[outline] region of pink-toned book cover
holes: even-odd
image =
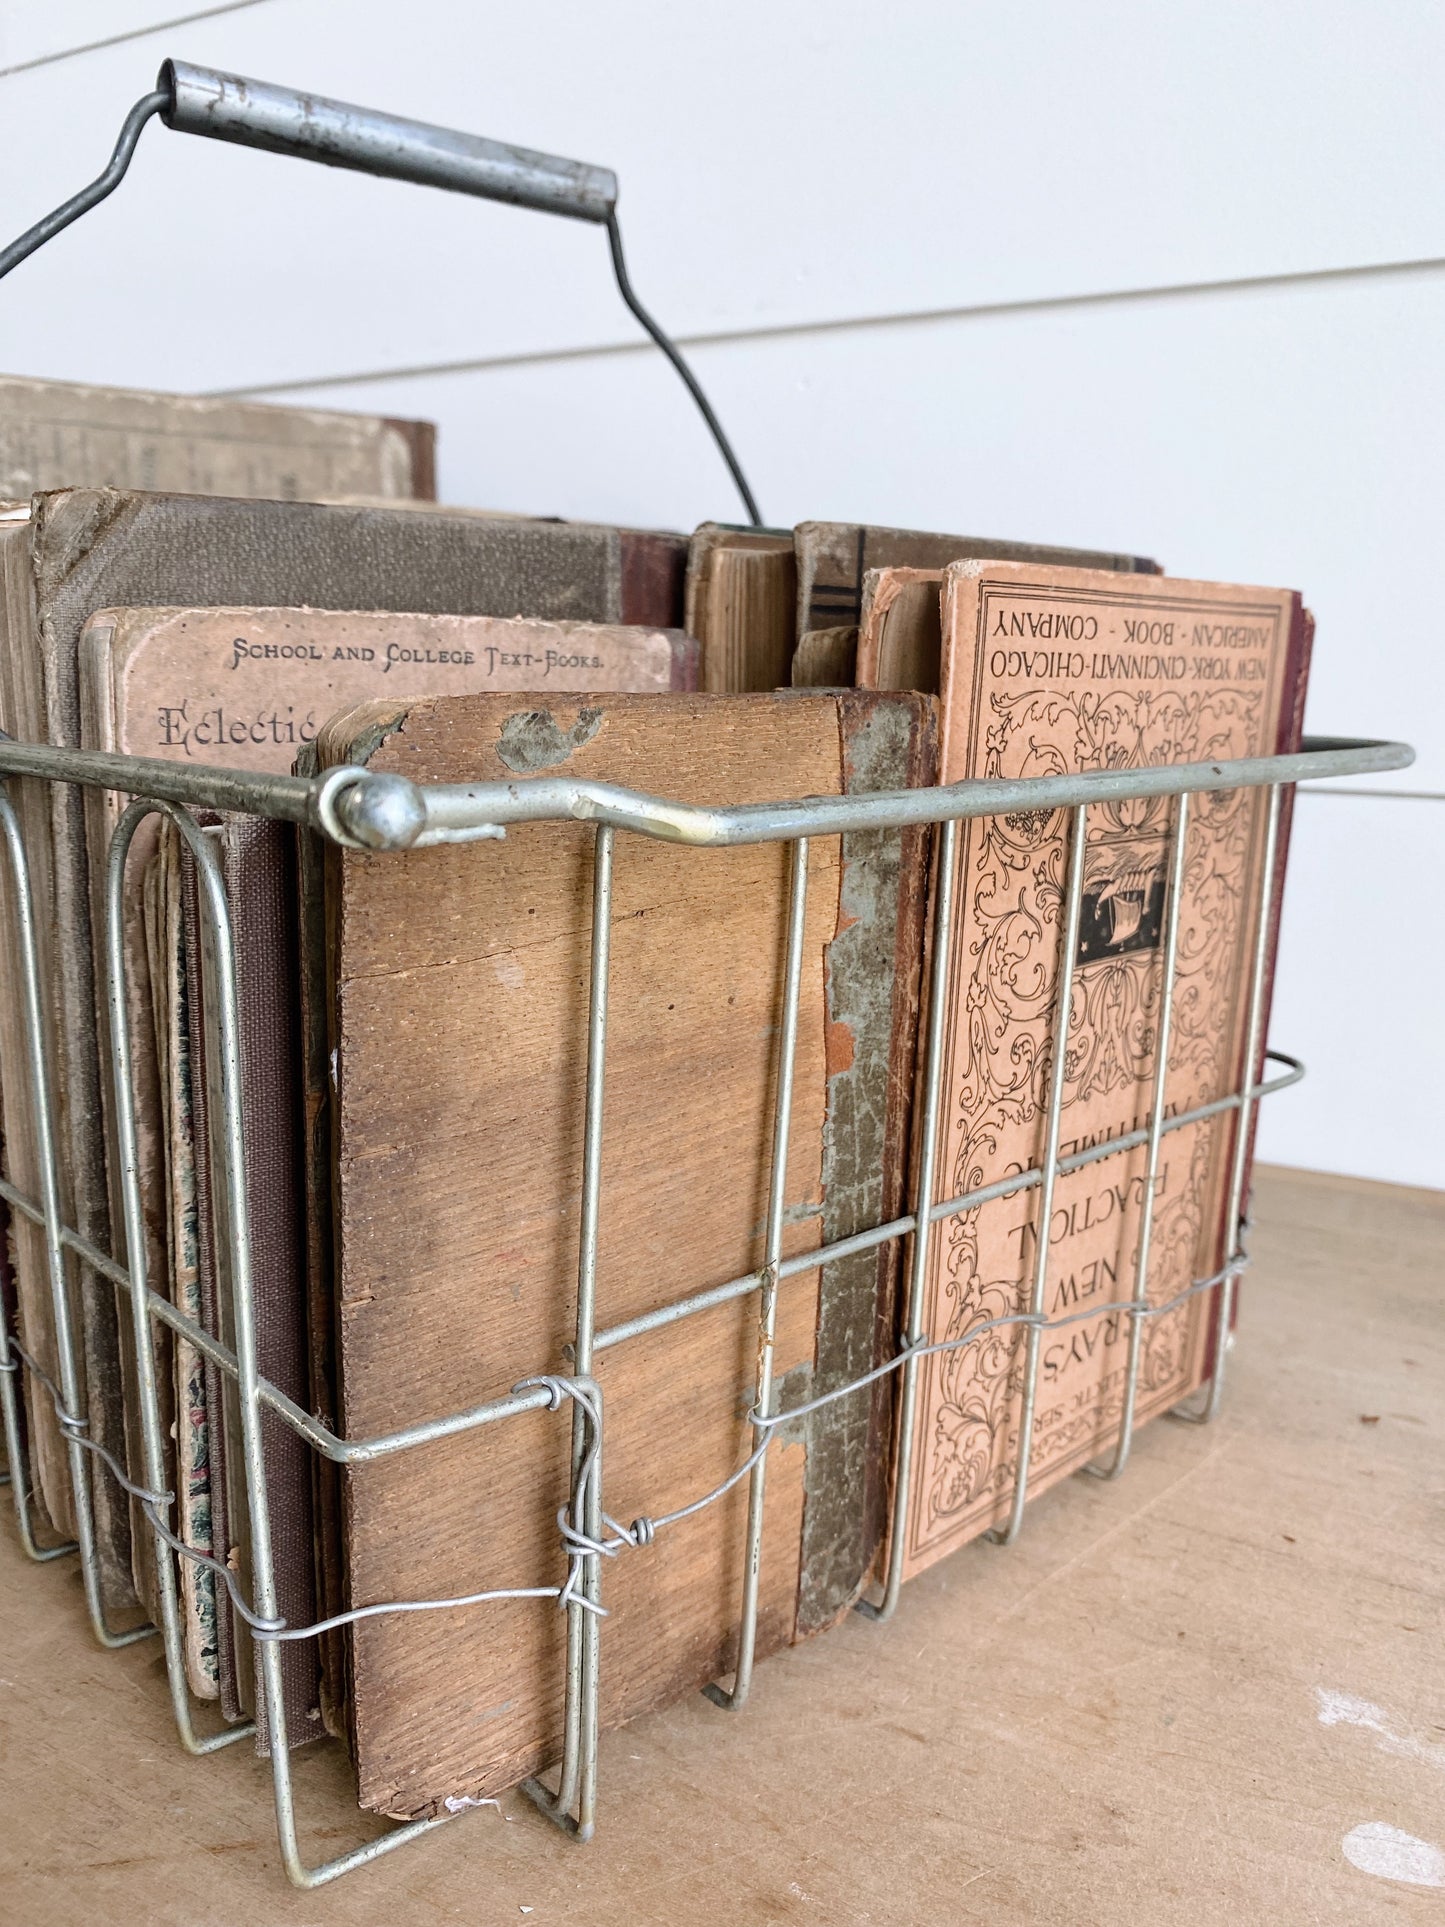
[[[1265,755],[1296,743],[1310,624],[1294,592],[976,560],[947,570],[943,619],[941,780],[1032,777]],[[959,824],[936,1197],[948,1200],[1042,1161],[1071,811],[1025,809]],[[1063,1157],[1148,1124],[1160,1017],[1171,798],[1091,805],[1066,1052],[1059,1154]],[[1171,1118],[1237,1089],[1244,1073],[1250,944],[1257,923],[1266,817],[1262,791],[1199,793],[1189,811],[1166,1101]],[[1014,1324],[924,1361],[904,1571],[915,1572],[1008,1516],[1018,1464],[1027,1331]],[[1143,1145],[1060,1175],[1053,1196],[1044,1312],[1057,1319],[1131,1298],[1143,1212],[1147,1154]],[[1122,1415],[1129,1316],[1105,1310],[1042,1335],[1029,1491],[1033,1494],[1113,1448]],[[1040,1227],[1037,1187],[938,1222],[925,1283],[925,1334],[942,1341],[1029,1307]],[[1166,1135],[1154,1192],[1148,1299],[1159,1306],[1224,1264],[1226,1191],[1238,1112],[1228,1111]],[[1198,1386],[1209,1371],[1214,1293],[1200,1292],[1144,1326],[1135,1423],[1162,1413]]]

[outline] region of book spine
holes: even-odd
[[[1248,1072],[1255,1083],[1263,1077],[1269,1036],[1288,855],[1296,788],[1289,784],[1282,791],[1277,835],[1275,867],[1267,909],[1266,956],[1258,1053]],[[1314,616],[1296,596],[1287,654],[1285,677],[1286,698],[1282,710],[1275,753],[1288,754],[1297,751],[1303,736],[1304,713],[1315,630]],[[1257,1102],[1251,1113],[1240,1208],[1247,1221],[1249,1215],[1260,1108]],[[1224,1225],[1222,1243],[1224,1258],[1230,1256],[1237,1227]],[[1206,1375],[1211,1375],[1215,1364],[1214,1335],[1216,1328],[1211,1322],[1210,1350],[1206,1362]],[[1240,1292],[1237,1284],[1232,1307],[1231,1328],[1237,1323]]]
[[[329,1053],[325,871],[329,852],[319,835],[303,828],[297,831],[299,915],[302,1106],[302,1165],[304,1196],[309,1407],[331,1430],[339,1430],[333,1255],[332,1117]],[[314,1452],[312,1500],[316,1522],[315,1579],[319,1614],[327,1619],[346,1609],[341,1525],[342,1481],[336,1463]],[[320,1638],[320,1709],[327,1732],[349,1744],[348,1642],[344,1629],[336,1629]],[[297,774],[313,776],[320,768],[315,744],[308,744],[297,759]]]
[[[620,619],[623,624],[673,629],[685,627],[685,591],[688,551],[687,538],[661,532],[623,530],[620,539]]]
[[[213,1127],[210,1112],[210,1094],[215,1054],[207,1051],[203,1008],[200,914],[195,866],[188,848],[181,848],[181,888],[188,1055],[191,1071],[191,1124],[197,1231],[197,1272],[203,1327],[226,1343],[232,1337],[222,1317],[222,1295],[216,1271],[210,1149]],[[234,1569],[237,1563],[233,1533],[233,1474],[231,1445],[235,1429],[227,1378],[210,1359],[204,1366],[213,1555]],[[219,1694],[223,1715],[231,1722],[246,1716],[248,1710],[242,1690],[243,1664],[240,1651],[250,1643],[231,1608],[229,1594],[218,1593],[215,1629]],[[196,814],[202,824],[216,820],[207,813]]]
[[[301,1049],[296,981],[298,939],[295,835],[290,826],[274,820],[240,816],[228,820],[222,838],[222,858],[233,919],[252,1286],[259,1372],[296,1402],[306,1403],[309,1379],[304,1304],[306,1263],[302,1205],[302,1153],[294,1076]],[[269,1423],[264,1430],[263,1450],[277,1610],[292,1626],[312,1623],[316,1605],[310,1448],[290,1426]],[[310,1641],[288,1641],[279,1648],[287,1742],[292,1748],[320,1736],[317,1647]],[[255,1687],[258,1753],[270,1750],[258,1646]]]
[[[927,828],[853,833],[842,838],[837,933],[828,948],[826,966],[827,1105],[823,1149],[823,1238],[828,1243],[898,1216],[904,1192],[921,969],[924,867],[932,834]],[[888,1494],[886,1445],[892,1426],[892,1390],[886,1379],[867,1392],[820,1408],[808,1421],[807,1478],[797,1624],[799,1638],[827,1625],[856,1600],[874,1564],[885,1531]],[[892,1354],[896,1321],[898,1246],[893,1242],[822,1268],[811,1397],[821,1396],[863,1375]],[[854,794],[916,786],[936,780],[937,705],[928,697],[849,692],[837,697],[845,793]]]
[[[407,445],[410,456],[410,494],[413,499],[434,502],[437,498],[436,463],[436,425],[429,421],[386,417],[384,425],[398,434]]]
[[[672,658],[669,690],[681,693],[695,693],[699,688],[701,669],[701,646],[696,638],[675,632],[671,639]]]

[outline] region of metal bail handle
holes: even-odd
[[[710,402],[681,351],[636,295],[626,266],[616,210],[618,183],[614,171],[173,59],[163,62],[155,89],[135,103],[124,123],[110,161],[101,175],[0,251],[0,280],[113,192],[125,176],[145,125],[156,115],[172,130],[386,178],[435,187],[604,226],[619,293],[628,309],[675,369],[703,419],[755,527],[764,519],[736,454]]]
[[[169,59],[161,67],[156,88],[170,97],[160,116],[171,129],[339,167],[445,189],[605,225],[615,210],[619,187],[614,171],[272,84]]]

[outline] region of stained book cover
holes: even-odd
[[[971,561],[947,570],[943,622],[941,779],[1018,778],[1272,754],[1297,742],[1310,625],[1294,593],[1152,577],[1125,582],[1101,573]],[[936,1190],[957,1198],[1003,1174],[1037,1167],[1043,1151],[1070,812],[1028,809],[960,823]],[[1158,1035],[1171,800],[1146,798],[1091,807],[1066,1057],[1060,1152],[1064,1156],[1148,1124]],[[1045,1313],[1056,1318],[1130,1298],[1144,1208],[1154,1215],[1148,1299],[1162,1305],[1225,1262],[1225,1195],[1237,1115],[1231,1112],[1175,1130],[1165,1138],[1154,1196],[1144,1200],[1145,1147],[1092,1163],[1057,1179],[1049,1230]],[[1238,1089],[1244,1070],[1248,962],[1256,923],[1266,811],[1260,791],[1197,795],[1189,813],[1166,1101],[1170,1118]],[[923,1364],[905,1570],[915,1572],[1007,1516],[1016,1474],[1026,1337],[1009,1327]],[[1032,1494],[1113,1448],[1121,1416],[1129,1319],[1115,1310],[1043,1335],[1030,1469]],[[1036,1188],[940,1222],[926,1273],[925,1331],[946,1341],[1028,1306],[1040,1228]],[[1136,1422],[1144,1423],[1194,1390],[1207,1370],[1214,1295],[1202,1292],[1144,1326]]]
[[[580,678],[635,688],[686,688],[696,681],[696,645],[677,632],[616,624],[308,609],[144,607],[96,612],[80,639],[82,736],[89,746],[171,761],[284,771],[327,714],[381,689],[567,686]],[[260,1370],[305,1403],[304,1265],[295,1080],[295,842],[288,827],[258,819],[211,821],[234,914]],[[205,1116],[204,1089],[193,1093],[191,1036],[205,1037],[193,877],[184,904],[176,898],[188,868],[168,838],[164,866],[156,867],[156,824],[143,825],[132,848],[126,941],[140,1178],[148,1233],[148,1275],[213,1328],[227,1301],[209,1206],[207,1131],[194,1132],[191,1115]],[[203,1551],[219,1525],[223,1556],[247,1566],[238,1454],[223,1447],[239,1416],[218,1375],[156,1332],[168,1479]],[[314,1618],[310,1470],[304,1445],[268,1413],[265,1424],[281,1612],[294,1625]],[[214,1615],[214,1591],[188,1562],[184,1572],[188,1676],[198,1694],[219,1693],[231,1717],[253,1710],[244,1629]],[[290,1641],[282,1649],[292,1743],[317,1731],[314,1651]],[[87,792],[95,922],[100,928],[104,853],[121,803],[108,792]],[[137,1533],[136,1583],[153,1612],[157,1609],[151,1537]],[[132,1451],[139,1456],[133,1395],[128,1402]]]
[[[237,400],[0,376],[0,494],[25,498],[47,489],[100,486],[235,496],[313,500],[347,496],[434,498],[435,494],[435,429],[432,423]]]
[[[504,842],[371,856],[327,850],[330,1053],[306,1047],[331,1089],[336,1342],[340,1413],[349,1437],[363,1437],[469,1406],[564,1358],[575,1313],[593,826],[558,821],[513,827]],[[789,854],[779,843],[704,852],[617,835],[597,1312],[599,1329],[751,1271],[762,1263]],[[935,709],[925,698],[852,693],[594,698],[523,709],[496,696],[365,708],[330,724],[317,743],[321,763],[360,761],[422,781],[508,780],[545,770],[715,804],[932,781]],[[805,954],[787,1177],[785,1251],[800,1254],[900,1210],[917,1008],[924,832],[815,839],[809,849]],[[450,1800],[485,1798],[558,1758],[566,1615],[530,1600],[361,1622],[349,1634],[349,1722],[362,1804],[397,1816],[436,1813]],[[565,1573],[555,1515],[566,1494],[571,1419],[539,1411],[347,1471],[341,1529],[347,1606],[559,1582]],[[715,1488],[749,1453],[759,1304],[752,1293],[597,1355],[607,1414],[605,1506],[618,1518],[662,1514]],[[872,1387],[788,1429],[769,1460],[758,1651],[765,1654],[838,1617],[867,1581],[884,1529],[888,1395]],[[731,1666],[741,1595],[746,1486],[606,1568],[603,1719],[612,1725],[723,1676]],[[894,1257],[876,1251],[791,1278],[779,1291],[776,1365],[782,1406],[850,1381],[892,1348]]]

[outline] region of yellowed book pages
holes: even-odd
[[[788,685],[795,638],[796,569],[791,536],[768,531],[740,530],[704,523],[690,541],[687,569],[685,627],[702,645],[701,688],[711,692],[761,692]]]
[[[180,836],[173,822],[165,821],[145,876],[147,940],[163,1118],[168,1279],[154,1281],[188,1317],[201,1324],[207,1323],[200,1281],[190,1045],[184,965],[184,915]],[[204,1360],[186,1340],[174,1340],[175,1464],[176,1530],[183,1542],[203,1553],[213,1554],[210,1423]],[[188,1684],[198,1698],[215,1699],[219,1693],[216,1576],[210,1568],[190,1559],[178,1561],[184,1654]]]
[[[856,674],[856,656],[859,634],[856,624],[829,629],[812,631],[800,638],[792,659],[790,680],[793,687],[853,687]]]
[[[863,582],[862,613],[857,654],[858,686],[882,689],[913,689],[936,694],[940,685],[942,570],[905,567],[891,567],[867,571]]]
[[[1272,754],[1296,732],[1310,624],[1292,592],[975,560],[950,566],[944,580],[941,779],[1016,777]],[[960,824],[937,1194],[955,1198],[1004,1173],[1037,1167],[1042,1155],[1070,811],[1035,809]],[[1144,799],[1091,808],[1067,1051],[1060,1147],[1063,1156],[1148,1123],[1160,1012],[1170,800]],[[1265,817],[1259,793],[1200,795],[1189,816],[1167,1091],[1170,1116],[1237,1090],[1243,1067],[1248,946],[1254,930]],[[913,1573],[1007,1516],[1017,1473],[1025,1333],[1013,1326],[924,1364],[905,1565]],[[1060,1176],[1054,1193],[1044,1311],[1054,1318],[1132,1297],[1147,1155],[1143,1146]],[[1043,1335],[1029,1489],[1035,1494],[1112,1447],[1121,1417],[1130,1319],[1115,1310]],[[1040,1231],[1036,1188],[941,1222],[932,1242],[926,1282],[925,1332],[941,1341],[1028,1307]],[[1235,1117],[1229,1112],[1167,1136],[1155,1188],[1148,1299],[1161,1304],[1222,1265],[1224,1195]],[[1136,1421],[1152,1419],[1197,1386],[1206,1370],[1212,1293],[1145,1323]]]

